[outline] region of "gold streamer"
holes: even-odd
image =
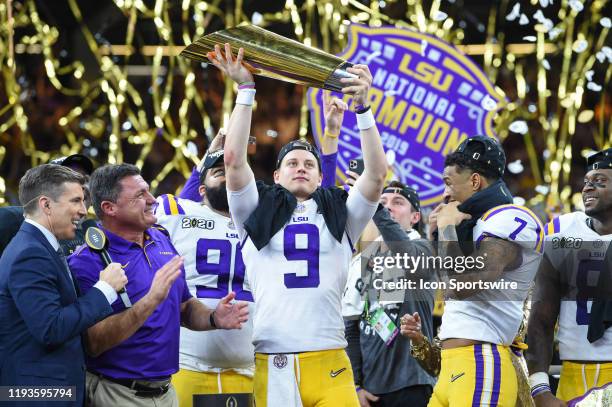
[[[147,167],[149,155],[162,143],[174,150],[173,156],[151,183],[154,190],[175,170],[187,177],[192,162],[198,162],[198,156],[186,146],[204,132],[210,140],[213,134],[211,114],[205,110],[207,94],[198,90],[199,65],[176,57],[173,46],[190,44],[192,38],[202,36],[213,21],[220,21],[225,28],[237,25],[247,20],[243,0],[236,0],[229,6],[223,1],[183,0],[179,3],[157,0],[148,6],[141,0],[112,0],[126,18],[126,30],[123,59],[115,60],[112,53],[120,50],[117,46],[101,45],[88,27],[75,0],[67,2],[98,65],[85,67],[79,61],[62,65],[55,54],[61,31],[40,19],[35,0],[17,3],[8,0],[0,3],[0,51],[1,73],[4,85],[0,110],[0,163],[10,158],[10,150],[5,147],[9,136],[16,137],[33,167],[60,153],[67,154],[82,151],[84,138],[89,138],[108,142],[108,162],[134,161],[139,165]],[[536,39],[533,51],[505,46],[507,29],[519,22],[504,20],[511,1],[504,0],[499,10],[492,4],[485,26],[484,69],[494,83],[503,69],[510,72],[516,80],[516,100],[512,100],[494,121],[501,139],[514,136],[507,128],[516,120],[527,120],[530,131],[523,136],[535,185],[549,184],[550,189],[546,198],[550,205],[569,204],[573,196],[568,186],[572,158],[571,144],[577,133],[577,122],[594,124],[594,142],[598,149],[612,145],[606,90],[612,75],[610,65],[602,71],[598,55],[609,42],[609,28],[599,25],[609,1],[602,0],[586,3],[582,11],[564,0],[556,17],[546,8],[541,9],[544,15],[554,21],[553,27],[546,27],[529,15]],[[371,0],[368,6],[357,0],[308,0],[298,3],[294,0],[286,0],[282,11],[261,14],[260,25],[264,27],[279,23],[290,24],[298,41],[335,53],[345,47],[348,23],[357,22],[377,26],[383,24],[409,28],[429,33],[454,44],[462,45],[464,31],[455,27],[461,16],[447,16],[446,2],[434,0],[428,10],[417,0],[404,1],[405,19],[396,19],[386,13],[398,0],[387,0],[385,8],[379,1]],[[65,139],[58,151],[40,151],[30,131],[27,115],[20,95],[29,90],[18,83],[19,52],[41,52],[46,78],[56,90],[76,100],[58,123]],[[146,47],[155,51],[142,53],[151,71],[150,95],[139,93],[128,70],[132,55],[140,51],[134,41],[138,24],[143,21],[152,21],[159,39],[156,45]],[[226,80],[221,120],[226,123],[233,104],[234,85]],[[300,113],[299,138],[307,135],[308,113],[305,98]],[[546,66],[546,54],[559,49],[560,62],[549,70]],[[174,33],[170,18],[172,10],[180,10],[180,32]],[[536,83],[530,87],[524,74],[531,71],[534,57],[537,62]],[[0,204],[5,203],[6,188],[15,188],[0,177]],[[549,153],[544,159],[534,146],[544,141]],[[598,92],[596,105],[584,106],[591,92]],[[125,145],[139,146],[139,150],[129,156],[122,150]],[[29,35],[13,38],[13,30],[27,31]],[[61,78],[71,74],[70,88]],[[598,76],[592,80],[586,77],[591,70]],[[537,196],[532,202],[541,202],[544,196]],[[542,3],[531,0],[535,9]],[[595,81],[603,90],[595,91]],[[185,89],[176,93],[175,85]]]

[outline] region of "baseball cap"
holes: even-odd
[[[288,143],[282,147],[278,155],[276,165],[276,169],[279,168],[284,157],[291,151],[301,149],[309,152],[313,154],[317,161],[319,169],[321,169],[321,161],[319,151],[309,143],[307,141],[299,140],[295,140]]]
[[[87,156],[80,154],[72,154],[74,155],[65,156],[54,159],[49,162],[51,164],[55,164],[71,168],[76,167],[81,168],[87,175],[91,175],[93,171],[93,164],[91,160]]]
[[[203,182],[207,171],[212,168],[216,166],[221,162],[223,162],[224,156],[224,149],[220,149],[212,152],[209,152],[205,155],[200,173],[200,183]]]
[[[607,148],[609,149],[602,150],[588,157],[587,158],[587,171],[595,169],[612,169],[612,148]]]
[[[420,212],[420,200],[418,195],[416,191],[412,188],[402,184],[404,186],[401,187],[397,184],[392,186],[390,185],[384,188],[383,193],[396,193],[401,195],[407,199],[411,204],[415,211]]]
[[[463,141],[457,148],[455,153],[460,153],[464,155],[470,160],[477,162],[494,171],[499,177],[503,177],[506,161],[506,157],[503,149],[499,142],[491,137],[478,135],[469,138]]]

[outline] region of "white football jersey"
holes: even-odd
[[[440,339],[458,338],[475,340],[504,345],[510,345],[517,334],[523,317],[524,302],[533,283],[541,257],[544,237],[544,231],[541,222],[528,208],[511,204],[493,207],[479,219],[473,230],[473,239],[476,245],[487,236],[495,237],[513,242],[520,246],[522,259],[521,265],[510,271],[504,271],[500,278],[507,282],[516,282],[518,288],[485,289],[466,299],[446,301],[439,335]]]
[[[587,215],[583,212],[574,212],[557,217],[546,226],[547,234],[545,241],[545,255],[558,273],[562,273],[558,278],[567,285],[567,291],[560,305],[558,335],[560,359],[566,360],[602,361],[611,360],[612,350],[612,329],[608,328],[605,332],[603,337],[591,344],[587,338],[588,326],[590,319],[591,300],[579,300],[581,289],[585,290],[590,286],[596,286],[604,263],[605,254],[612,239],[612,235],[600,235],[587,225]]]
[[[157,206],[155,212],[159,224],[168,230],[176,250],[183,256],[187,284],[192,295],[210,308],[215,308],[220,300],[231,291],[236,292],[236,300],[249,302],[250,317],[240,330],[216,330],[204,332],[197,332],[181,327],[180,338],[180,367],[194,371],[215,372],[231,369],[252,377],[254,365],[254,349],[252,343],[252,316],[254,312],[253,298],[245,279],[245,267],[239,245],[239,238],[231,219],[215,212],[205,205],[188,200],[178,199],[171,195],[163,195],[157,198]]]
[[[254,328],[253,337],[256,353],[291,353],[345,348],[347,344],[344,333],[344,323],[341,312],[341,297],[347,281],[348,270],[353,250],[351,239],[356,240],[376,209],[377,203],[367,201],[355,187],[349,195],[346,203],[348,215],[346,229],[341,242],[335,239],[327,227],[323,215],[317,212],[318,207],[313,198],[298,204],[289,221],[271,239],[266,246],[258,250],[249,237],[245,236],[242,252],[248,272],[247,276],[256,305],[253,321]],[[233,218],[239,224],[239,219],[244,219],[259,200],[254,180],[241,191],[228,192],[229,203]],[[239,227],[239,233],[247,233]]]

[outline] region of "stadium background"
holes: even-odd
[[[8,0],[0,2],[0,59],[3,73],[0,82],[0,205],[17,204],[16,189],[19,178],[29,168],[59,156],[80,152],[90,156],[97,165],[124,161],[140,165],[155,194],[176,191],[232,109],[235,89],[213,68],[177,56],[181,49],[199,36],[248,21],[283,35],[336,54],[345,47],[348,24],[391,25],[427,32],[452,43],[471,57],[510,102],[495,119],[497,133],[507,152],[508,164],[505,179],[514,194],[525,199],[542,217],[578,206],[584,159],[588,152],[610,146],[610,84],[612,51],[609,47],[610,1],[548,0],[496,1],[472,0],[418,1],[296,0],[250,1],[72,0],[52,2],[41,0]],[[258,96],[252,132],[258,141],[250,156],[258,178],[270,174],[278,148],[292,138],[311,137],[304,87],[257,77]]]

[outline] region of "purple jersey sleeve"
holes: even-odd
[[[322,183],[321,187],[325,188],[326,187],[335,186],[335,176],[337,156],[337,152],[327,155],[321,155],[322,177]]]
[[[184,186],[179,195],[179,198],[190,200],[196,202],[200,202],[202,199],[198,191],[200,183],[199,182],[199,171],[195,165],[190,176],[187,180]]]

